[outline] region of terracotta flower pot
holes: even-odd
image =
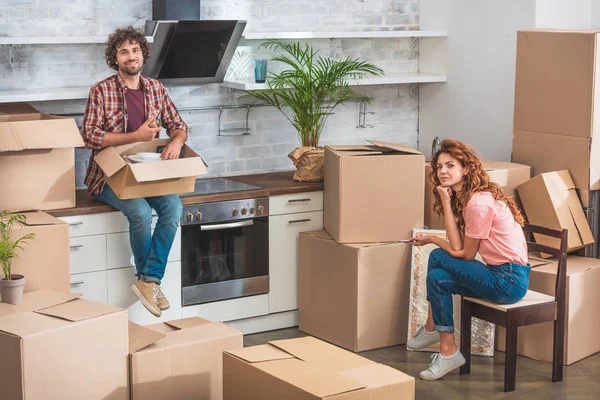
[[[293,177],[294,181],[305,182],[316,182],[324,180],[324,148],[320,147],[319,148],[311,147],[298,147],[288,154],[288,156],[293,162],[297,169]]]
[[[24,288],[26,281],[25,276],[16,274],[12,274],[12,279],[8,280],[4,279],[5,278],[0,279],[0,294],[2,302],[17,305],[21,303],[23,296]]]

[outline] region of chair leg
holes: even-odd
[[[552,377],[552,382],[561,382],[563,379],[563,372],[564,350],[564,331],[565,327],[564,322],[564,318],[558,318],[554,323],[554,331],[553,354]]]
[[[506,342],[505,365],[504,390],[506,392],[514,391],[516,386],[516,376],[517,354],[517,332],[518,334],[517,314],[509,310],[508,314],[506,330]]]
[[[461,352],[465,359],[465,364],[460,367],[460,375],[465,375],[470,374],[471,358],[471,314],[470,303],[466,302],[463,297],[461,300],[461,327],[460,348]]]

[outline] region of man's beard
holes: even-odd
[[[141,70],[143,66],[144,65],[138,64],[138,66],[134,67],[129,67],[125,65],[119,66],[119,68],[120,72],[133,76],[138,74]]]

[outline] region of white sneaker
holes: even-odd
[[[439,342],[440,342],[440,337],[438,332],[430,333],[426,331],[424,326],[421,325],[412,337],[408,341],[406,345],[408,350],[420,350],[428,347]]]
[[[442,378],[446,374],[451,371],[465,364],[465,360],[463,356],[458,349],[455,355],[449,357],[445,357],[438,353],[433,354],[431,357],[432,360],[427,370],[423,371],[419,374],[420,378],[426,380],[436,380]]]

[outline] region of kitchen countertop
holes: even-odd
[[[245,175],[226,177],[228,176],[220,177],[235,181],[261,187],[261,189],[248,190],[201,195],[187,196],[183,195],[182,200],[183,205],[194,204],[251,198],[316,191],[322,191],[324,188],[324,182],[297,182],[292,179],[294,171],[282,171],[279,172]],[[110,212],[116,211],[113,207],[92,198],[85,189],[80,189],[76,191],[76,207],[71,208],[46,211],[50,214],[56,217],[60,217]]]

